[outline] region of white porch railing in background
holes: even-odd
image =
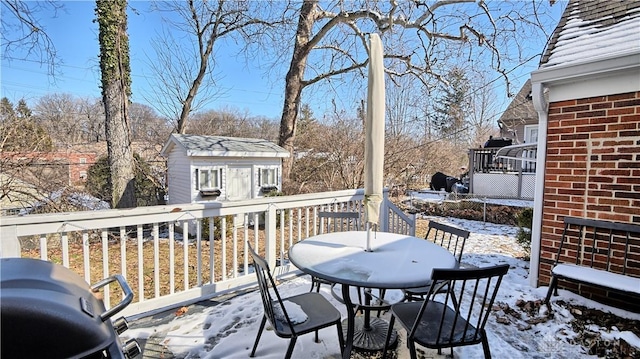
[[[345,190],[292,196],[272,197],[243,201],[144,207],[132,209],[61,213],[18,217],[4,217],[0,224],[1,256],[16,256],[36,258],[61,264],[79,273],[90,284],[117,273],[123,274],[135,293],[134,302],[125,309],[123,315],[128,316],[195,301],[240,288],[255,283],[255,276],[250,273],[247,246],[248,240],[267,259],[274,271],[280,275],[297,270],[288,263],[287,249],[296,242],[318,233],[319,227],[318,211],[327,209],[363,212],[364,190]],[[388,200],[385,194],[380,221],[380,230],[415,235],[415,218],[406,215]],[[104,298],[106,306],[119,301],[118,292],[105,287]]]

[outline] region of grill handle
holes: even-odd
[[[121,288],[124,294],[124,298],[117,304],[111,308],[100,315],[100,317],[103,322],[119,312],[132,302],[134,296],[133,292],[128,284],[124,278],[121,274],[115,274],[96,283],[91,286],[91,291],[96,292],[101,288],[113,282],[117,281]]]

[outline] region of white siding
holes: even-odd
[[[167,161],[168,194],[169,196],[168,204],[190,203],[192,202],[191,183],[191,168],[189,159],[186,156],[176,145],[170,152]]]

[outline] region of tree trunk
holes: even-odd
[[[301,99],[301,92],[303,88],[304,73],[309,52],[309,39],[314,21],[313,15],[317,5],[317,0],[303,1],[301,9],[292,59],[286,78],[283,112],[281,120],[279,138],[279,145],[289,151],[291,157],[283,159],[283,181],[289,180],[294,158],[294,142],[296,131],[296,125]]]
[[[130,131],[128,117],[128,109],[131,81],[130,77],[129,46],[127,31],[126,0],[96,0],[96,7],[97,19],[99,24],[100,62],[102,77],[102,97],[105,110],[106,135],[110,173],[110,180],[112,197],[111,202],[113,208],[128,208],[136,206],[135,189],[134,157],[131,147]]]

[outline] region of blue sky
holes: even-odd
[[[61,73],[55,79],[47,75],[47,66],[34,61],[6,60],[3,55],[1,66],[1,97],[6,97],[15,103],[23,97],[30,106],[40,97],[50,93],[67,93],[80,98],[100,98],[100,84],[98,32],[97,24],[93,22],[95,1],[68,1],[55,18],[43,13],[38,16],[44,29],[52,39],[62,63],[57,69]],[[216,78],[216,86],[224,93],[208,104],[207,109],[219,109],[230,107],[249,114],[279,120],[283,103],[284,76],[288,62],[282,64],[283,68],[278,71],[282,78],[277,81],[264,77],[265,68],[259,68],[258,61],[247,65],[224,51],[233,51],[219,42],[216,46],[216,72],[223,75]],[[155,75],[147,68],[148,57],[154,54],[151,44],[162,25],[159,14],[148,11],[149,1],[130,1],[130,6],[139,11],[129,11],[128,25],[132,74],[132,101],[148,104],[144,97],[148,92],[148,79]],[[331,103],[323,89],[315,88],[304,91],[305,99],[312,95],[318,98],[313,109],[316,117],[322,117],[325,108],[331,108]],[[513,91],[516,92],[537,66],[537,58],[514,71]],[[352,107],[351,96],[335,96],[339,106]],[[552,8],[558,19],[564,6],[557,5]],[[494,86],[504,93],[503,81],[497,81]]]
[[[44,14],[40,15],[41,24],[54,43],[59,56],[63,62],[57,69],[62,73],[54,79],[47,74],[47,66],[34,61],[7,60],[3,57],[1,65],[1,97],[6,97],[15,103],[23,97],[30,105],[40,97],[49,93],[68,93],[78,97],[100,98],[100,84],[98,26],[93,22],[95,1],[64,2],[64,10],[58,12],[57,18],[47,18]],[[253,115],[279,119],[283,102],[283,84],[277,84],[273,87],[258,68],[249,68],[231,57],[231,61],[218,61],[216,72],[225,74],[224,78],[217,78],[216,82],[224,91],[224,95],[214,101],[208,108],[234,107],[242,111],[246,110]],[[132,101],[146,103],[142,96],[147,90],[148,84],[147,77],[153,75],[146,69],[149,56],[154,54],[150,44],[161,24],[159,15],[146,11],[147,2],[131,2],[130,6],[139,9],[138,14],[129,11],[128,24],[132,73]],[[222,60],[227,56],[216,56]],[[216,47],[217,52],[224,49]]]

